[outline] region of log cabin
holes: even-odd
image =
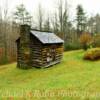
[[[63,43],[65,42],[53,33],[51,32],[44,32],[32,30],[29,25],[21,25],[20,28],[20,35],[16,41],[17,47],[17,66],[18,68],[27,69],[34,67],[36,67],[43,68],[48,67],[61,62],[63,55]]]

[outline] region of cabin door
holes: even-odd
[[[56,51],[54,47],[52,47],[51,50],[51,55],[52,61],[55,61],[56,56],[55,58],[56,55],[56,52],[54,51]]]
[[[56,56],[55,58],[56,55],[56,52],[54,51],[56,51],[54,47],[52,47],[48,50],[47,55],[47,62],[49,63],[55,61]]]

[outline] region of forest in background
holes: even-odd
[[[11,14],[13,18],[9,18],[9,10],[7,1],[3,7],[0,7],[0,64],[2,64],[8,62],[16,61],[16,42],[15,42],[18,36],[20,31],[19,28],[21,24],[26,24],[31,25],[33,29],[36,29],[42,31],[48,31],[53,32],[63,39],[64,41],[64,49],[67,50],[74,50],[82,48],[80,43],[79,40],[82,33],[89,33],[94,39],[95,37],[96,42],[94,46],[100,46],[100,15],[98,14],[94,15],[96,16],[90,16],[89,18],[81,5],[78,5],[76,9],[76,14],[75,18],[71,19],[70,20],[71,14],[70,16],[69,12],[71,8],[68,5],[67,1],[65,0],[58,0],[57,4],[57,8],[55,8],[55,10],[53,14],[49,13],[51,12],[46,13],[41,4],[38,5],[37,14],[38,15],[33,15],[29,13],[24,5],[25,4],[21,4],[16,7],[15,6],[16,10],[15,12]],[[34,18],[36,17],[37,19]]]

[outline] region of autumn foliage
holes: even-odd
[[[93,40],[92,42],[92,37],[90,33],[82,33],[82,35],[80,37],[80,43],[81,43],[84,50],[87,50],[88,46],[92,44]]]
[[[84,56],[84,59],[91,60],[95,60],[100,59],[100,48],[93,48],[95,49],[91,49],[86,52]]]
[[[0,61],[2,59],[4,51],[4,48],[0,48]]]

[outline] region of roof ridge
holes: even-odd
[[[54,33],[53,31],[48,31],[35,29],[31,28],[30,30],[35,31],[43,32]]]

